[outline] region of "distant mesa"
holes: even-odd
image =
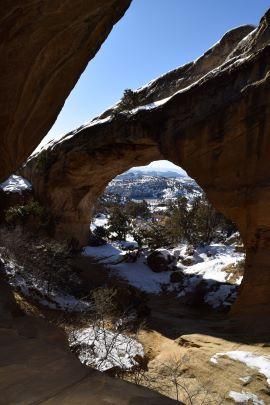
[[[127,178],[145,176],[157,177],[176,178],[184,178],[184,177],[188,178],[188,176],[183,172],[170,171],[169,169],[168,171],[162,170],[154,170],[148,169],[150,170],[144,169],[140,170],[136,169],[131,169],[124,173],[116,177],[120,178]]]

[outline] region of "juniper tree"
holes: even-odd
[[[116,206],[112,208],[110,216],[108,223],[109,227],[108,228],[109,232],[113,233],[117,234],[116,235],[119,240],[125,240],[128,232],[131,228],[130,227],[130,221],[128,215],[126,214],[121,206]]]

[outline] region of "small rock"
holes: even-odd
[[[185,252],[185,256],[193,256],[195,252],[194,246],[190,245],[188,246],[187,247]]]
[[[194,257],[188,256],[190,257],[183,257],[185,258],[181,259],[181,263],[186,266],[190,266],[194,264],[195,264],[195,262],[193,258]]]

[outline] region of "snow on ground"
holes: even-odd
[[[231,301],[236,297],[236,286],[225,282],[229,274],[221,269],[227,265],[236,263],[244,258],[243,253],[236,253],[233,246],[225,246],[221,244],[213,244],[204,248],[199,248],[194,252],[193,259],[195,264],[189,266],[185,266],[179,262],[178,267],[180,271],[187,275],[182,286],[178,296],[183,298],[188,292],[193,292],[198,284],[204,279],[209,286],[214,286],[212,290],[206,295],[205,300],[208,304],[214,308],[224,305],[231,305]],[[157,294],[161,293],[165,284],[170,291],[179,289],[179,285],[170,283],[171,272],[169,271],[158,273],[153,272],[146,263],[146,259],[147,251],[143,254],[133,263],[123,261],[126,252],[122,250],[120,244],[115,243],[113,244],[108,244],[98,247],[93,247],[87,246],[84,250],[84,255],[94,257],[109,268],[112,274],[120,277],[124,279],[133,286],[145,292]],[[159,249],[165,255],[172,254],[177,258],[184,255],[187,245],[183,245],[178,248],[171,250]],[[240,278],[237,283],[240,284]]]
[[[93,218],[90,224],[90,230],[93,232],[97,227],[101,227],[108,228],[109,215],[99,214],[99,215]],[[138,247],[138,243],[136,242],[131,234],[127,234],[126,236],[126,240],[124,241],[119,241],[115,244],[122,250],[126,250],[130,249],[131,250]],[[117,237],[116,236],[116,234],[111,232],[111,236]]]
[[[137,364],[134,358],[138,355],[142,357],[144,356],[143,346],[133,338],[125,335],[102,328],[95,327],[91,327],[77,331],[71,334],[69,339],[71,347],[79,345],[80,347],[79,354],[79,358],[82,363],[94,367],[100,371],[104,371],[116,366],[126,370],[130,369]]]
[[[6,181],[0,184],[0,190],[1,188],[4,192],[11,193],[17,193],[21,194],[25,190],[31,190],[32,188],[32,184],[22,177],[17,175],[11,175]]]
[[[221,306],[230,306],[236,298],[236,285],[240,284],[242,280],[240,276],[234,285],[227,283],[227,281],[229,274],[223,270],[224,267],[235,264],[244,259],[244,254],[236,252],[234,246],[228,246],[221,244],[212,244],[209,246],[196,249],[193,259],[195,263],[182,269],[182,264],[178,264],[184,274],[192,276],[184,280],[184,287],[179,294],[179,297],[183,297],[188,293],[194,292],[196,288],[203,279],[212,290],[205,295],[204,300],[210,306],[215,309]],[[185,248],[179,250],[182,256]]]
[[[205,279],[209,279],[214,280],[220,282],[226,282],[229,274],[221,269],[229,265],[234,264],[244,259],[244,254],[236,252],[234,246],[228,246],[221,244],[210,244],[212,245],[201,248],[197,248],[195,254],[195,258],[197,263],[184,269],[184,273],[192,275],[201,275]],[[180,250],[180,255],[185,250],[185,246]],[[240,284],[242,280],[240,277],[237,281],[237,284]]]
[[[234,391],[230,391],[229,396],[229,397],[233,399],[235,403],[239,404],[241,403],[246,404],[261,405],[265,405],[265,403],[264,401],[259,399],[255,394],[249,393],[242,391],[241,393]]]
[[[92,231],[93,231],[98,227],[106,227],[106,226],[108,222],[108,218],[107,216],[103,214],[100,214],[94,218],[93,219],[90,225],[91,232]]]
[[[232,305],[232,299],[233,301],[237,298],[237,294],[235,290],[235,287],[230,285],[221,285],[216,291],[210,292],[205,296],[205,302],[215,309],[223,305],[228,306]]]
[[[167,211],[168,209],[168,207],[166,206],[156,206],[154,211]]]
[[[48,292],[43,280],[35,280],[34,278],[30,279],[28,273],[26,277],[28,278],[24,277],[25,269],[21,266],[20,266],[10,261],[7,265],[0,257],[0,261],[5,265],[3,267],[5,272],[9,279],[9,284],[16,289],[18,289],[25,296],[29,296],[37,301],[41,304],[52,309],[56,309],[71,312],[80,312],[88,308],[90,304],[86,301],[77,299],[73,296],[62,291],[58,291],[52,287],[49,292]]]
[[[162,285],[169,283],[170,279],[170,272],[154,273],[145,263],[145,256],[140,256],[136,263],[127,263],[123,262],[116,265],[114,271],[116,275],[123,278],[129,282],[133,286],[145,292],[159,294],[162,290]]]
[[[252,381],[252,377],[250,376],[243,376],[245,377],[240,377],[239,380],[243,382],[245,384],[247,384]]]
[[[121,257],[120,256],[124,254],[124,252],[120,250],[122,249],[116,247],[111,244],[107,244],[100,246],[96,247],[88,246],[85,247],[83,253],[84,255],[93,257],[102,262],[103,263],[107,263],[108,259],[117,260]]]
[[[237,351],[232,351],[220,353],[216,353],[215,355],[211,357],[210,361],[214,364],[218,364],[219,358],[226,356],[234,360],[244,363],[247,367],[258,370],[262,374],[266,377],[268,385],[270,385],[270,356],[257,355],[250,352],[235,350]]]
[[[170,277],[170,272],[155,273],[144,263],[146,259],[142,254],[135,263],[127,263],[122,261],[126,252],[117,247],[110,244],[98,247],[93,247],[87,246],[84,250],[84,254],[96,258],[110,269],[112,275],[118,276],[124,279],[133,286],[147,293],[155,293],[157,294],[161,292],[161,284],[169,283]]]

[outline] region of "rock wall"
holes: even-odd
[[[73,88],[90,59],[94,57],[114,25],[122,16],[132,0],[98,0],[84,1],[80,0],[26,1],[14,0],[1,3],[0,25],[0,69],[1,73],[0,82],[0,130],[1,134],[0,153],[1,157],[0,166],[0,182],[4,180],[20,166],[33,151],[52,126],[68,95]]]
[[[183,88],[168,99],[120,114],[112,114],[92,122],[70,133],[43,152],[43,166],[38,165],[40,156],[33,158],[23,170],[23,175],[31,181],[40,199],[50,207],[58,223],[58,235],[62,237],[74,236],[85,243],[88,232],[91,206],[112,178],[130,167],[145,164],[158,159],[167,159],[184,168],[204,190],[215,207],[238,225],[247,251],[246,269],[239,299],[233,310],[235,314],[269,315],[270,311],[270,171],[268,161],[270,150],[270,11],[268,11],[255,30],[248,27],[233,31],[232,39],[238,31],[237,40],[229,41],[230,33],[226,33],[225,52],[221,41],[218,48],[221,56],[217,67],[217,52],[208,51],[200,62],[200,66],[208,66],[214,69],[196,79],[194,83]],[[177,80],[170,72],[165,78],[158,79],[142,90],[146,94],[158,91],[159,83],[167,82],[160,94],[167,96],[163,89],[169,87],[169,95]],[[180,68],[178,82],[188,80]],[[169,85],[171,76],[174,84]]]

